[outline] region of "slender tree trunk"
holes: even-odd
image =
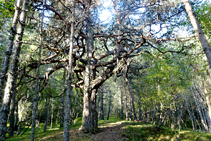
[[[141,104],[141,97],[139,93],[139,103],[138,101],[139,107],[139,121],[143,120],[142,119],[142,115]]]
[[[9,137],[13,137],[14,136],[14,132],[15,120],[14,122],[15,118],[15,114],[14,116],[15,109],[15,105],[16,101],[15,102],[16,92],[16,88],[14,88],[14,89],[11,102],[11,106],[10,119],[9,135]],[[16,84],[15,82],[14,87],[16,87]],[[15,81],[16,82],[16,79]]]
[[[8,116],[10,109],[10,105],[12,93],[14,87],[15,79],[17,76],[15,73],[17,70],[18,63],[18,59],[20,54],[21,47],[23,34],[24,32],[25,21],[26,17],[26,13],[28,10],[28,0],[24,0],[22,10],[22,12],[20,16],[20,25],[17,32],[16,41],[13,49],[11,61],[8,73],[8,76],[3,98],[2,105],[0,112],[0,140],[5,140],[5,136],[7,123]]]
[[[207,60],[209,64],[209,65],[211,69],[211,49],[209,44],[199,24],[199,23],[196,18],[194,14],[191,6],[189,0],[182,0],[183,4],[184,4],[185,8],[190,20],[193,27],[201,43],[204,53],[206,54]]]
[[[60,117],[60,128],[62,128],[64,123],[64,103],[65,89],[65,79],[66,81],[65,77],[66,79],[66,74],[65,76],[66,72],[64,67],[63,78],[63,94],[61,98],[61,104]]]
[[[13,43],[16,33],[16,27],[18,22],[18,18],[20,14],[21,9],[19,8],[21,8],[22,0],[17,0],[17,2],[15,8],[15,13],[13,18],[12,27],[11,27],[9,40],[7,46],[7,48],[5,52],[5,56],[3,61],[2,64],[2,68],[0,74],[0,99],[2,99],[2,94],[3,90],[4,82],[6,79],[6,74],[8,69],[10,57],[12,53]]]
[[[38,100],[37,96],[39,91],[39,83],[40,67],[41,60],[42,44],[42,34],[43,24],[44,14],[44,10],[45,0],[43,0],[43,3],[42,14],[40,28],[40,39],[39,48],[38,61],[36,73],[36,78],[35,91],[33,100],[32,119],[31,134],[31,141],[34,141],[35,131],[36,119],[37,103],[37,98]]]
[[[99,93],[99,119],[104,120],[104,116],[103,103],[103,99],[104,91],[103,86],[101,90]]]
[[[121,92],[120,99],[120,120],[123,120],[123,91],[121,86],[120,88],[120,94]]]
[[[53,117],[54,107],[53,102],[53,98],[51,98],[51,106],[52,104],[51,111],[51,122],[50,129],[52,129],[53,123]]]
[[[65,122],[64,129],[64,141],[69,141],[69,132],[70,120],[71,122],[70,117],[70,110],[71,110],[70,106],[72,94],[72,85],[71,87],[72,79],[72,59],[73,47],[74,31],[75,12],[75,0],[73,0],[72,3],[72,13],[71,28],[70,43],[69,56],[68,73],[67,85],[66,100],[65,111],[64,124]]]
[[[18,125],[18,100],[15,104],[15,112],[16,110],[14,117],[14,127],[17,128],[18,127],[17,123]]]
[[[56,126],[58,123],[59,115],[59,111],[58,109],[56,116]]]
[[[132,87],[131,84],[129,80],[127,80],[129,85],[128,86],[131,100],[133,112],[134,118],[134,120],[138,120],[137,119],[135,108],[134,101],[134,96],[132,91]]]
[[[128,106],[128,99],[126,90],[125,85],[123,85],[124,87],[125,101],[125,106],[126,120],[130,119],[129,118],[129,114],[128,109],[129,111]]]
[[[152,109],[151,110],[151,111],[150,114],[151,112],[152,124],[155,124],[155,112],[154,111],[156,110]]]
[[[45,120],[44,125],[43,132],[46,132],[47,131],[48,119],[48,111],[49,110],[48,106],[49,108],[48,104],[49,106],[47,97],[46,95],[45,108]]]
[[[195,118],[194,113],[190,111],[189,106],[188,108],[187,100],[186,102],[186,110],[187,110],[191,120],[193,131],[194,131],[198,130],[196,129]]]
[[[111,107],[111,94],[110,90],[108,90],[109,92],[108,103],[108,107],[107,120],[109,120],[110,113]]]
[[[200,104],[198,98],[193,89],[192,88],[192,92],[196,105],[196,107],[198,111],[199,115],[201,119],[201,122],[206,132],[208,132],[208,127],[204,116],[203,115],[201,107],[199,104]]]

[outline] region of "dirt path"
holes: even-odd
[[[89,140],[92,141],[119,141],[128,140],[128,138],[122,136],[123,132],[124,132],[123,130],[125,125],[121,122],[115,122],[117,123],[114,123],[110,124],[105,126],[107,127],[100,126],[99,128],[100,132],[96,134],[92,134]]]
[[[128,138],[122,136],[125,127],[123,127],[127,125],[123,123],[125,122],[114,122],[116,123],[105,124],[105,126],[99,126],[99,130],[100,132],[96,134],[85,134],[81,132],[76,129],[74,130],[70,130],[70,141],[119,141],[128,140]],[[59,132],[59,133],[53,135],[49,135],[38,140],[39,141],[62,141],[63,139],[63,132]]]

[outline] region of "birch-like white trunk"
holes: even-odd
[[[22,43],[22,39],[24,31],[25,24],[26,14],[28,10],[28,0],[24,0],[22,8],[22,11],[20,15],[20,24],[18,28],[15,44],[13,48],[11,60],[8,73],[7,81],[2,102],[2,106],[0,112],[0,140],[5,140],[5,136],[7,123],[8,116],[10,109],[11,98],[13,91],[12,87],[13,88],[15,81],[15,77],[17,77],[15,72],[17,71],[18,61],[20,53]]]
[[[21,9],[22,0],[17,0],[16,6],[15,7],[15,11],[13,19],[12,26],[10,32],[9,40],[7,46],[5,53],[5,55],[4,59],[2,63],[2,68],[0,74],[0,100],[2,97],[2,95],[4,83],[6,78],[6,74],[8,69],[10,57],[12,53],[13,43],[15,38],[16,32],[16,28],[18,21]]]

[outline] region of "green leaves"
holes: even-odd
[[[15,8],[14,10],[15,4],[15,0],[0,0],[0,30],[1,28],[1,27],[5,22],[8,18],[12,18],[14,14]]]

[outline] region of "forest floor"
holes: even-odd
[[[100,120],[99,123],[99,133],[93,134],[85,134],[77,130],[81,126],[81,122],[76,121],[74,125],[70,127],[70,141],[149,141],[167,141],[171,140],[174,141],[178,140],[193,141],[211,141],[211,134],[205,133],[193,132],[190,130],[181,130],[180,132],[177,130],[173,130],[167,127],[163,127],[159,128],[150,124],[136,122],[124,121],[119,121],[115,119],[110,119],[112,120]],[[54,128],[50,129],[46,132],[43,132],[41,128],[36,131],[35,141],[62,141],[63,139],[63,129],[59,129],[59,128],[55,126]],[[30,139],[30,128],[24,135],[6,139],[6,141],[29,141]]]

